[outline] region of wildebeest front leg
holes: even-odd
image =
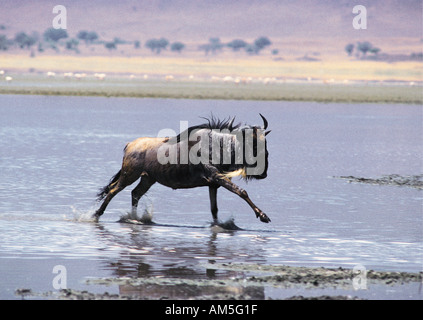
[[[236,194],[246,201],[254,211],[256,213],[256,217],[261,219],[260,220],[263,222],[267,223],[271,221],[269,217],[256,206],[250,199],[246,191],[233,183],[228,179],[218,179],[217,183],[221,186],[232,192]]]
[[[218,187],[214,186],[209,186],[209,193],[211,210],[213,218],[215,224],[218,222],[217,217],[218,210],[217,205],[217,191]]]

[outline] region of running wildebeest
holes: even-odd
[[[141,178],[140,182],[132,192],[132,213],[136,214],[137,206],[140,199],[149,189],[156,182],[174,189],[208,186],[211,206],[211,212],[215,223],[217,223],[217,188],[222,187],[236,194],[246,201],[254,211],[257,218],[266,223],[270,222],[270,218],[251,201],[246,191],[239,187],[230,180],[234,177],[240,176],[246,180],[267,178],[268,156],[267,145],[265,136],[271,131],[265,131],[268,126],[267,120],[261,115],[264,125],[260,126],[233,124],[235,117],[230,120],[206,119],[208,123],[190,127],[175,137],[141,137],[127,144],[124,149],[122,168],[111,180],[109,184],[100,190],[98,197],[99,201],[104,200],[100,207],[93,216],[97,221],[113,197],[125,188]]]

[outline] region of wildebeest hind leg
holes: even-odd
[[[95,213],[93,217],[94,219],[98,220],[99,218],[104,212],[107,206],[114,196],[124,189],[126,187],[124,186],[123,188],[119,182],[114,188],[109,191],[103,202],[100,207]]]
[[[132,214],[136,214],[137,210],[138,203],[140,199],[149,189],[156,181],[155,180],[150,178],[147,174],[143,174],[140,182],[132,191],[131,195],[132,197]]]
[[[93,216],[94,219],[98,221],[99,218],[104,212],[109,203],[113,198],[115,196],[127,186],[131,184],[136,181],[139,176],[134,174],[129,175],[123,171],[122,170],[123,173],[119,176],[118,180],[111,184],[110,187],[111,188],[107,193],[103,202],[100,207],[95,213]]]

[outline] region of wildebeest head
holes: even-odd
[[[260,115],[263,121],[263,126],[249,126],[249,128],[244,129],[244,151],[245,179],[263,179],[267,177],[268,163],[268,154],[266,136],[270,131],[266,131],[268,126],[268,122],[264,116],[261,113]]]
[[[219,169],[223,171],[222,175],[227,178],[231,178],[239,176],[246,180],[255,179],[263,179],[267,177],[268,161],[268,156],[266,136],[271,131],[266,131],[268,123],[265,117],[260,114],[263,121],[263,125],[233,125],[234,117],[232,120],[220,121],[212,118],[212,121],[209,121],[210,128],[214,128],[211,135],[213,140],[220,139],[220,149],[219,153],[225,150],[231,150],[230,163],[224,157],[220,157]],[[213,131],[217,128],[227,132],[226,138]],[[210,152],[216,152],[214,149]],[[220,123],[220,126],[215,125]]]
[[[267,177],[268,161],[268,156],[266,136],[270,131],[266,131],[268,123],[265,117],[260,114],[263,121],[263,125],[244,125],[238,124],[234,125],[235,118],[220,120],[214,117],[206,118],[207,123],[190,127],[180,134],[169,141],[170,145],[180,144],[179,155],[184,154],[183,150],[187,152],[183,162],[181,155],[178,162],[176,153],[171,157],[169,152],[164,153],[164,161],[160,158],[159,163],[167,163],[168,158],[174,159],[174,163],[208,164],[216,167],[221,174],[227,178],[231,178],[239,176],[247,180],[252,179],[263,179]],[[169,150],[177,151],[170,147]]]

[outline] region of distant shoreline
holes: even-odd
[[[309,101],[325,103],[385,103],[408,104],[423,104],[422,85],[394,84],[384,85],[376,83],[357,83],[351,84],[292,82],[288,82],[264,84],[260,82],[242,83],[226,83],[222,81],[199,81],[179,79],[166,80],[161,78],[148,80],[140,79],[129,79],[125,77],[116,77],[98,80],[91,76],[81,80],[59,79],[53,79],[42,76],[33,76],[29,79],[24,76],[19,76],[8,83],[0,82],[0,94],[50,95],[63,96],[114,97],[155,98],[229,100],[293,101]]]
[[[101,56],[47,55],[32,57],[21,54],[2,54],[0,62],[0,70],[12,76],[22,74],[45,74],[49,72],[55,72],[58,76],[68,72],[89,74],[104,73],[108,75],[115,75],[156,76],[192,77],[210,80],[214,77],[253,78],[275,78],[280,80],[303,79],[340,82],[361,81],[386,81],[423,82],[423,61],[413,61],[389,62],[383,61],[361,60],[347,57],[331,56],[316,60],[288,58],[279,59],[266,56],[242,57],[234,58],[215,56],[192,57],[182,56],[177,57],[159,56],[135,56],[131,57],[119,56]],[[0,74],[0,85],[2,80]]]
[[[391,63],[376,61],[353,60],[348,58],[328,59],[321,61],[276,60],[262,56],[234,59],[222,59],[215,57],[194,58],[180,57],[115,57],[93,56],[66,56],[66,55],[30,57],[21,55],[4,54],[0,62],[0,94],[62,95],[155,98],[211,99],[336,102],[359,103],[396,103],[423,104],[423,63],[414,61]]]

